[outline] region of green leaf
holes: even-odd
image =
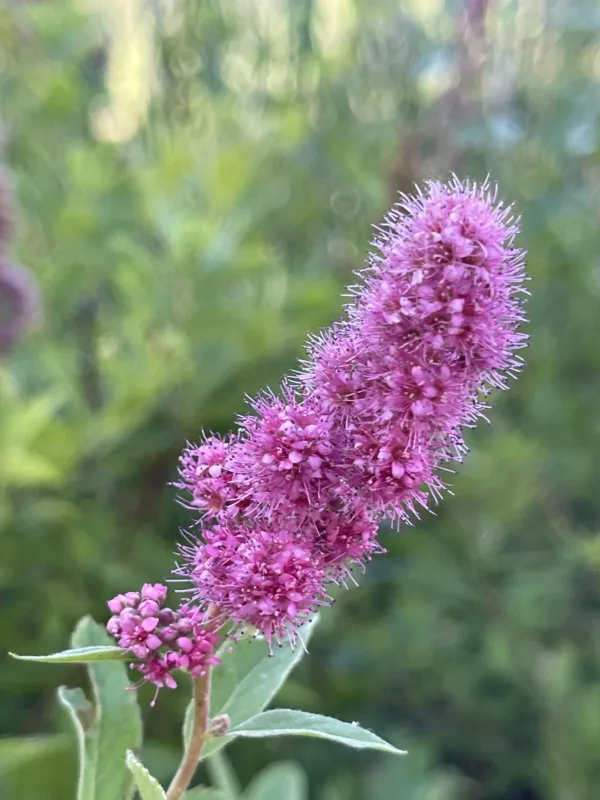
[[[133,780],[125,762],[126,751],[140,748],[142,733],[142,724],[135,691],[127,691],[130,684],[124,664],[119,662],[91,663],[88,668],[94,696],[94,704],[90,703],[81,690],[61,687],[58,693],[59,700],[69,713],[77,735],[79,751],[79,767],[78,800],[124,800],[133,794]],[[74,648],[93,648],[105,645],[109,639],[105,629],[87,617],[79,621],[72,638]]]
[[[372,732],[361,727],[356,723],[348,723],[321,715],[295,710],[277,709],[261,713],[235,727],[230,733],[230,737],[248,737],[255,738],[288,735],[300,735],[328,739],[358,749],[374,749],[398,755],[405,755],[406,751],[399,750]]]
[[[131,751],[127,751],[126,760],[126,764],[134,778],[135,784],[142,800],[166,800],[166,795],[163,789],[159,783],[147,770]]]
[[[212,782],[219,791],[224,800],[236,800],[241,796],[242,790],[237,777],[228,759],[224,754],[219,752],[214,754],[208,759],[206,763]]]
[[[96,711],[94,707],[89,701],[82,690],[78,688],[71,689],[62,685],[57,691],[59,702],[68,712],[71,716],[74,722],[82,727],[84,731],[91,730],[94,724],[96,715]]]
[[[245,795],[246,800],[297,800],[305,800],[308,796],[308,783],[304,771],[295,762],[279,762],[268,767],[255,778],[250,785]]]
[[[183,800],[225,800],[224,795],[216,789],[212,787],[197,787],[191,790],[190,790],[183,795]]]
[[[224,692],[226,686],[231,689],[224,703],[214,715],[227,714],[230,718],[232,727],[262,711],[275,696],[293,669],[306,653],[300,642],[294,650],[287,645],[277,650],[273,656],[269,655],[267,643],[262,639],[242,641],[229,653],[219,654],[223,664],[214,673],[213,697],[218,697],[218,691]],[[301,631],[303,640],[307,645],[318,622],[318,615],[313,620],[305,625]],[[259,657],[248,652],[253,648],[259,652]],[[229,682],[233,676],[236,681],[233,685]]]
[[[79,768],[77,787],[77,800],[83,800],[87,797],[95,798],[95,778],[93,768],[97,750],[97,738],[95,728],[95,709],[85,696],[81,689],[69,689],[65,687],[59,687],[57,694],[59,703],[65,708],[70,716],[77,736]]]
[[[0,737],[0,797],[5,798],[18,798],[22,800],[46,800],[50,797],[71,798],[75,797],[75,779],[76,763],[72,735],[64,733],[40,736]]]
[[[230,717],[232,728],[261,712],[275,696],[293,669],[306,653],[300,642],[294,650],[288,646],[277,649],[274,655],[270,656],[268,646],[263,637],[243,640],[234,645],[230,653],[227,645],[221,648],[218,655],[222,663],[214,670],[211,700],[211,717],[226,713]],[[229,735],[209,740],[205,746],[204,755],[208,756],[225,746],[230,740]],[[302,639],[307,645],[318,622],[318,615],[301,629]],[[191,704],[187,711],[184,726],[184,737],[187,742],[191,720]]]
[[[9,653],[10,656],[19,660],[49,663],[88,663],[108,661],[114,661],[131,660],[132,656],[121,648],[107,645],[108,646],[94,646],[70,649],[52,654],[39,656],[29,655],[21,655],[13,653]]]

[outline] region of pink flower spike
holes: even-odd
[[[265,392],[251,402],[252,412],[241,418],[239,435],[225,439],[206,435],[200,445],[187,445],[180,460],[180,487],[186,494],[188,506],[203,515],[180,548],[181,562],[176,574],[190,581],[195,618],[182,606],[179,622],[156,627],[191,674],[201,674],[215,659],[213,634],[195,624],[217,609],[219,624],[251,625],[261,631],[269,646],[298,640],[300,627],[321,606],[331,603],[327,586],[354,583],[351,564],[362,568],[383,549],[377,540],[378,524],[385,518],[404,524],[441,497],[450,462],[460,462],[466,453],[462,430],[475,425],[486,407],[483,403],[490,388],[505,388],[523,365],[518,351],[527,343],[523,333],[524,253],[513,245],[519,225],[486,182],[483,186],[454,179],[446,184],[433,182],[392,209],[374,242],[376,249],[352,294],[345,318],[311,341],[301,373],[283,382],[278,393]],[[121,642],[147,645],[140,618],[157,616],[134,603],[138,617],[122,621]],[[116,603],[112,611],[122,619],[126,613]],[[118,638],[118,624],[109,623]]]

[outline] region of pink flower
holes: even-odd
[[[304,373],[306,391],[338,407],[337,428],[346,432],[339,459],[343,485],[354,489],[377,514],[392,514],[398,518],[427,502],[426,487],[437,497],[443,485],[438,472],[449,459],[461,460],[465,450],[460,429],[473,425],[482,412],[481,398],[488,387],[504,387],[522,363],[515,351],[524,346],[526,337],[517,330],[524,318],[521,306],[524,279],[523,253],[512,245],[517,228],[506,208],[496,204],[488,188],[456,182],[446,185],[430,183],[427,194],[404,199],[403,207],[393,209],[377,242],[380,253],[373,257],[349,309],[349,321],[311,346],[313,366]],[[331,397],[340,396],[338,373],[342,363],[344,375],[352,374],[351,403],[333,402]]]
[[[366,389],[362,359],[364,348],[353,330],[346,326],[338,324],[314,339],[308,346],[310,359],[304,363],[304,369],[300,377],[308,387],[319,387],[319,398],[327,410],[350,410],[365,401]]]
[[[356,323],[373,348],[381,349],[387,345],[399,346],[423,369],[430,363],[456,370],[479,383],[504,386],[503,372],[510,373],[522,364],[514,352],[524,345],[526,337],[516,330],[524,318],[520,300],[524,283],[523,251],[514,248],[513,241],[518,229],[507,208],[495,202],[495,196],[486,185],[461,184],[456,180],[448,185],[430,182],[427,193],[403,200],[403,205],[391,212],[383,232],[375,242],[381,254],[372,258],[364,289],[359,294],[353,314]]]
[[[346,508],[339,504],[332,504],[331,509],[316,516],[312,533],[312,545],[323,559],[331,576],[339,576],[343,582],[346,567],[348,563],[356,564],[363,569],[374,553],[385,552],[377,540],[378,524],[365,505],[358,502],[354,507]]]
[[[191,562],[183,573],[189,575],[195,587],[197,598],[202,604],[207,596],[221,611],[224,616],[236,623],[247,623],[262,631],[270,646],[288,639],[295,642],[298,629],[317,608],[330,602],[324,587],[327,581],[325,560],[312,545],[286,528],[264,530],[231,523],[205,531],[205,541],[186,549],[183,554]]]
[[[332,459],[336,448],[332,433],[333,419],[312,396],[300,401],[288,387],[284,387],[282,399],[267,394],[254,401],[255,414],[243,417],[241,421],[242,437],[232,459],[237,484],[243,489],[257,517],[277,511],[284,514],[301,512],[307,509],[326,505],[331,487],[337,480]]]
[[[235,485],[230,464],[230,453],[234,442],[233,437],[223,440],[215,435],[205,436],[203,443],[197,446],[188,443],[180,458],[179,472],[181,479],[176,485],[190,496],[190,507],[212,514],[217,514],[233,502],[239,492]]]

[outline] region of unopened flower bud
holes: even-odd
[[[224,736],[228,733],[231,724],[230,717],[226,714],[222,714],[213,718],[210,722],[208,730],[210,735],[216,738]]]

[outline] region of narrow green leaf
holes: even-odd
[[[94,695],[94,703],[90,702],[81,690],[61,687],[58,694],[59,701],[70,715],[77,735],[79,750],[79,769],[78,800],[125,800],[131,797],[134,788],[132,777],[125,763],[126,751],[140,748],[142,732],[141,718],[134,690],[126,691],[131,685],[123,662],[89,663],[88,668]],[[75,649],[93,649],[106,646],[110,640],[104,628],[88,617],[79,621],[72,638],[72,643]]]
[[[279,762],[268,767],[260,773],[252,782],[246,792],[245,796],[246,800],[294,800],[308,800],[308,784],[306,776],[300,766],[293,762]]]
[[[279,649],[271,657],[265,638],[259,637],[252,640],[243,640],[234,645],[229,653],[228,646],[222,647],[218,654],[222,663],[214,670],[211,703],[211,716],[226,714],[230,717],[232,728],[261,712],[275,696],[293,669],[304,656],[305,651],[300,642],[295,649],[285,646]],[[204,752],[206,756],[218,751],[231,740],[228,735],[210,740],[206,743]],[[301,629],[303,642],[307,645],[318,622],[318,615]],[[190,718],[190,708],[188,708],[184,725],[184,737],[186,741],[189,734]]]
[[[215,753],[205,762],[212,782],[219,791],[224,800],[237,800],[241,796],[242,790],[237,777],[227,757],[222,753]]]
[[[249,737],[253,738],[290,735],[300,735],[328,739],[358,749],[374,749],[398,755],[405,755],[406,751],[399,750],[372,732],[361,727],[356,723],[348,723],[320,715],[296,710],[276,709],[261,713],[237,726],[230,731],[229,737]]]
[[[163,789],[159,783],[147,770],[131,751],[127,751],[126,758],[126,764],[134,779],[138,791],[142,800],[166,800],[166,795]]]
[[[91,646],[89,647],[77,648],[46,655],[39,656],[29,655],[21,655],[10,652],[9,655],[14,658],[19,660],[48,663],[88,663],[104,661],[114,661],[131,660],[131,655],[124,652],[121,648],[113,646]]]

